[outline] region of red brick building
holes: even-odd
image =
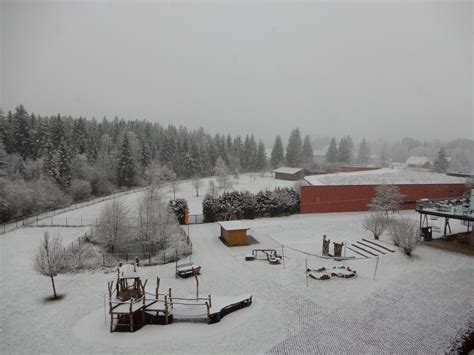
[[[405,171],[393,171],[389,169],[381,169],[377,172],[375,171],[362,173],[332,174],[306,177],[305,179],[309,185],[300,187],[300,213],[342,212],[365,211],[369,209],[368,205],[375,196],[376,187],[383,184],[392,184],[397,185],[404,196],[404,202],[401,207],[405,209],[414,209],[416,200],[425,199],[453,198],[460,197],[469,192],[463,179],[450,177],[442,174],[425,173]]]

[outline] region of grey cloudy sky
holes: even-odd
[[[472,1],[395,1],[363,2],[354,0],[329,2],[210,2],[99,2],[3,1],[1,11],[1,108],[9,111],[22,102],[30,111],[43,115],[61,113],[76,116],[142,119],[204,128],[214,133],[254,133],[270,142],[277,133],[285,135],[295,126],[312,135],[345,135],[394,138],[405,136],[424,138],[473,137],[472,92],[473,72]]]

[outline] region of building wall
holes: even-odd
[[[246,245],[247,238],[247,231],[245,230],[225,231],[221,226],[221,234],[222,238],[224,238],[228,245],[233,246],[237,246]]]
[[[300,190],[300,213],[342,212],[361,211],[366,211],[369,209],[368,205],[374,197],[377,185],[324,185],[322,186],[302,186]],[[416,200],[424,198],[432,199],[443,198],[460,197],[468,191],[464,184],[412,184],[408,185],[397,185],[404,196],[404,202],[401,209],[414,209]]]
[[[275,179],[286,180],[292,181],[296,181],[302,179],[306,174],[305,170],[294,174],[282,173],[275,173]]]

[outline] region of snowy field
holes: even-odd
[[[474,313],[473,299],[474,281],[474,258],[421,246],[415,250],[415,256],[409,260],[398,251],[380,257],[375,279],[376,258],[339,262],[312,257],[294,250],[320,254],[323,233],[336,242],[354,242],[362,237],[371,238],[360,226],[365,213],[341,213],[304,215],[248,221],[250,232],[260,243],[249,246],[228,248],[217,238],[219,230],[217,224],[190,225],[190,234],[194,248],[193,262],[203,267],[200,283],[200,295],[233,296],[250,292],[253,296],[253,305],[226,316],[220,323],[211,325],[196,323],[176,323],[166,326],[148,325],[135,333],[109,333],[108,319],[105,315],[104,298],[108,281],[114,278],[114,272],[101,271],[57,276],[57,291],[65,296],[60,302],[46,304],[43,299],[52,293],[50,280],[34,273],[31,268],[31,257],[46,228],[24,228],[2,235],[0,239],[1,260],[0,287],[2,291],[0,340],[2,353],[133,353],[137,352],[160,353],[389,353],[443,353],[458,330]],[[147,291],[154,290],[156,276],[161,277],[161,288],[171,287],[175,296],[191,296],[195,294],[195,279],[178,280],[174,276],[174,264],[144,268],[148,280]],[[309,280],[306,287],[305,258],[310,269],[346,265],[357,270],[357,277],[351,279]],[[265,261],[245,261],[244,257],[254,248],[276,248],[279,252],[284,244],[285,264],[271,265]],[[60,233],[67,245],[85,230],[79,228],[50,228],[52,233]],[[387,237],[382,235],[381,244],[393,248]],[[408,216],[418,218],[414,212],[403,212]],[[83,214],[92,213],[86,207]],[[81,215],[79,210],[69,213]]]
[[[39,222],[39,225],[78,225],[95,224],[96,220],[99,217],[101,209],[110,201],[105,201],[79,209],[59,214],[53,217],[49,217]],[[232,178],[233,186],[229,191],[234,190],[241,191],[245,190],[254,193],[267,189],[272,190],[277,187],[295,187],[295,181],[275,180],[269,172],[263,176],[256,174],[241,174],[238,180]],[[199,188],[199,196],[196,196],[196,191],[191,181],[181,182],[176,191],[176,198],[183,198],[188,201],[189,211],[189,215],[198,215],[202,214],[202,202],[208,189],[209,180],[215,180],[215,177],[202,178],[202,187]],[[136,208],[139,198],[143,196],[144,192],[138,192],[119,197],[129,208],[132,213]],[[162,191],[164,201],[167,202],[173,199],[173,192],[170,186],[165,186]]]

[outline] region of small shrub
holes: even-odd
[[[378,240],[380,236],[384,232],[386,228],[387,220],[383,212],[374,212],[369,215],[365,217],[362,223],[362,227],[366,230],[372,232],[374,239]]]
[[[177,200],[173,200],[169,201],[170,210],[175,214],[179,224],[184,224],[185,222],[185,211],[187,208],[187,201],[184,199],[175,199]]]
[[[393,241],[394,245],[398,247],[403,251],[406,256],[411,256],[413,251],[416,247],[419,239],[419,234],[417,224],[416,222],[407,218],[402,217],[398,218],[393,218],[389,221],[388,226],[389,231]]]

